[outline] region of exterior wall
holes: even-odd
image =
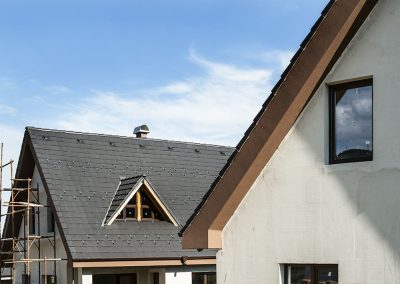
[[[218,283],[280,283],[280,264],[291,263],[339,264],[339,280],[341,284],[368,283],[399,283],[400,279],[400,186],[400,133],[398,125],[400,118],[400,35],[400,1],[395,0],[380,1],[358,34],[317,92],[294,127],[284,140],[247,195],[223,231],[223,245],[217,256],[217,271]],[[328,165],[328,83],[371,75],[374,79],[374,124],[373,128],[374,162]]]
[[[42,239],[40,247],[40,259],[49,258],[59,258],[64,259],[56,262],[52,261],[47,262],[47,275],[52,275],[56,274],[57,278],[57,283],[66,283],[67,275],[67,255],[57,228],[55,230],[55,251],[50,242],[54,242],[54,233],[47,233],[47,207],[39,208],[40,212],[39,216],[36,215],[36,234],[40,234],[42,236],[49,236],[49,239]],[[39,175],[37,168],[35,167],[32,179],[32,188],[39,188],[39,200],[42,205],[47,205],[47,196],[42,182]],[[39,283],[39,275],[44,275],[46,268],[44,262],[35,261],[30,264],[31,278],[31,283],[34,284]],[[22,283],[22,276],[25,272],[25,267],[23,263],[19,263],[16,268],[16,284]],[[37,246],[32,245],[30,252],[30,259],[39,259],[39,252]],[[23,222],[19,234],[20,238],[24,236]],[[24,254],[17,254],[17,259],[23,258]],[[33,199],[33,195],[31,195],[31,200]],[[40,231],[39,228],[39,223],[40,225]]]

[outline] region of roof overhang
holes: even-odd
[[[337,60],[366,19],[379,0],[337,0],[330,2],[294,57],[262,109],[256,117],[225,168],[220,174],[220,178],[211,189],[207,197],[186,225],[181,232],[183,239],[182,243],[184,248],[189,249],[195,248],[200,249],[212,248],[219,249],[223,246],[221,236],[223,229],[255,181],[299,116]]]
[[[148,259],[126,260],[110,260],[78,261],[73,261],[73,268],[105,268],[128,267],[156,267],[179,266],[185,266],[208,265],[216,265],[216,258],[189,258],[183,257],[176,259]]]

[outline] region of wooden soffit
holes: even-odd
[[[189,249],[221,248],[221,232],[257,178],[295,122],[325,77],[368,16],[379,0],[336,0],[329,3],[296,54],[259,114],[237,147],[236,151],[228,164],[221,173],[219,180],[215,182],[208,196],[185,226],[181,232],[183,247]]]

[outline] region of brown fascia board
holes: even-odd
[[[335,63],[375,6],[378,0],[339,0],[331,2],[325,10],[310,34],[302,44],[299,52],[297,52],[289,68],[273,90],[271,95],[240,143],[232,157],[200,206],[181,232],[182,244],[185,249],[194,249],[221,248],[221,232],[257,178],[295,122],[313,95]]]
[[[161,258],[139,259],[106,259],[74,260],[73,265],[74,268],[100,268],[123,267],[155,267],[178,266],[185,266],[208,265],[216,265],[216,257],[182,257],[180,258]]]

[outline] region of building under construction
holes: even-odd
[[[11,175],[2,179],[11,179],[11,188],[2,188],[2,206],[8,210],[3,215],[4,227],[1,243],[1,264],[4,283],[8,283],[118,284],[215,284],[215,250],[183,250],[179,234],[180,230],[198,206],[234,149],[222,146],[152,139],[146,137],[149,130],[146,125],[135,129],[136,137],[125,137],[34,128],[26,128],[18,164],[15,168],[13,161],[1,162],[1,168],[10,167]]]
[[[56,262],[62,259],[57,258],[56,241],[54,230],[54,221],[51,211],[45,202],[41,202],[42,195],[40,191],[40,186],[37,181],[34,186],[30,177],[22,178],[14,178],[14,161],[11,160],[7,162],[3,162],[3,144],[1,144],[0,163],[0,200],[2,211],[0,222],[0,227],[4,226],[4,233],[0,232],[1,242],[0,275],[1,283],[31,283],[31,279],[35,279],[34,283],[56,283],[56,272],[57,266]],[[5,179],[3,172],[7,167],[10,174],[9,183],[11,186],[7,188],[3,186]],[[48,219],[47,223],[51,223],[51,227],[41,225],[44,219]],[[17,274],[21,276],[18,280]]]

